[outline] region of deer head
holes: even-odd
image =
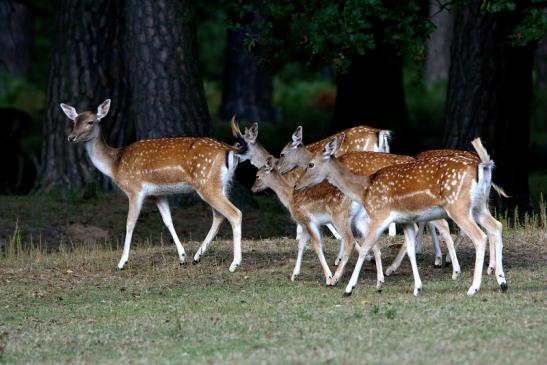
[[[268,189],[270,187],[270,183],[272,179],[272,174],[276,175],[276,160],[273,156],[269,156],[265,163],[257,172],[255,182],[252,187],[251,190],[255,193]]]
[[[283,149],[280,154],[280,158],[277,167],[280,173],[284,174],[288,172],[297,167],[301,167],[304,168],[307,164],[312,155],[307,149],[304,145],[302,141],[303,135],[303,130],[301,126],[298,126],[292,136],[292,141],[287,144]]]
[[[69,105],[62,103],[59,105],[68,118],[73,121],[72,133],[68,137],[68,141],[73,143],[86,142],[93,140],[100,134],[100,128],[99,123],[108,113],[111,101],[110,99],[106,99],[103,103],[99,105],[96,112],[87,111],[80,113],[77,112],[75,108]]]
[[[321,151],[313,155],[308,164],[304,172],[295,184],[295,190],[301,190],[307,187],[315,185],[326,179],[328,179],[330,170],[334,161],[333,157],[338,151],[346,136],[342,133],[337,137],[333,137],[325,146]]]
[[[266,162],[267,158],[271,156],[261,144],[257,142],[258,132],[258,123],[256,122],[249,128],[245,128],[244,134],[240,130],[234,115],[231,122],[232,134],[237,140],[245,143],[247,147],[247,151],[239,156],[241,162],[249,160],[252,165],[258,168],[262,167]]]

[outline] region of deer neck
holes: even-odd
[[[275,177],[271,176],[275,179],[274,184],[271,184],[270,188],[275,192],[281,202],[286,208],[290,210],[290,207],[293,195],[293,188],[282,175],[276,173]]]
[[[109,146],[105,141],[101,132],[100,127],[98,127],[99,131],[98,135],[94,138],[90,140],[85,143],[85,147],[90,159],[95,167],[104,174],[112,178],[113,178],[115,163],[117,159],[119,153],[119,149],[113,148]]]
[[[327,176],[327,180],[351,199],[358,202],[363,203],[363,193],[367,188],[369,184],[369,177],[362,176],[353,174],[351,171],[336,159],[331,159],[331,167]]]

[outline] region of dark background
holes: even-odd
[[[88,162],[83,146],[65,142],[71,125],[58,106],[61,101],[75,106],[79,112],[96,108],[105,98],[112,98],[112,108],[103,123],[109,144],[120,147],[138,139],[182,135],[210,135],[232,143],[227,121],[235,113],[243,126],[255,121],[260,121],[259,140],[273,153],[278,153],[298,124],[304,126],[304,139],[308,143],[342,129],[361,124],[393,130],[392,153],[413,154],[426,149],[446,147],[470,149],[470,139],[480,135],[497,165],[495,179],[512,197],[494,202],[498,211],[528,211],[535,208],[542,192],[547,191],[547,78],[546,1],[318,1],[254,1],[98,0],[30,1],[0,0],[0,151],[3,161],[0,194],[14,194],[111,189],[111,184]],[[244,163],[237,176],[246,185],[255,171]]]

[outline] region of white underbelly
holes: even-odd
[[[188,193],[194,190],[193,186],[191,184],[187,183],[163,184],[159,184],[145,183],[143,186],[143,192],[147,195],[151,196],[164,195],[184,193]]]
[[[448,218],[446,212],[443,208],[439,207],[433,207],[422,211],[412,212],[396,212],[392,213],[391,218],[395,223],[425,222],[433,220]]]

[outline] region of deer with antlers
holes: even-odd
[[[391,222],[404,224],[405,237],[414,240],[414,222],[426,221],[450,217],[470,237],[476,248],[475,265],[472,284],[467,293],[472,295],[479,291],[482,279],[482,269],[487,238],[494,242],[495,268],[497,282],[502,290],[507,290],[507,285],[502,264],[502,248],[501,223],[492,216],[487,205],[491,184],[493,163],[479,139],[472,140],[472,144],[480,158],[480,162],[456,156],[431,158],[419,160],[405,164],[393,165],[382,169],[368,177],[354,175],[334,156],[342,141],[338,138],[333,138],[324,149],[313,156],[304,173],[296,183],[295,189],[300,190],[319,183],[326,179],[351,198],[362,203],[370,220],[369,229],[362,242],[358,259],[350,280],[345,290],[346,296],[351,294],[357,282],[366,254],[376,243],[380,235]],[[415,282],[414,295],[421,293],[421,283],[415,261],[415,249],[413,244],[407,244],[407,251],[412,265]],[[477,222],[486,229],[488,236],[478,227]]]
[[[241,139],[239,149],[207,137],[183,137],[142,140],[121,148],[113,148],[107,145],[101,134],[101,121],[108,114],[111,99],[107,99],[94,111],[77,112],[73,106],[60,104],[62,110],[73,123],[72,132],[68,138],[69,142],[84,144],[91,162],[104,174],[110,177],[127,196],[129,204],[123,253],[118,265],[118,269],[123,269],[128,259],[133,231],[145,198],[152,197],[155,201],[164,223],[172,236],[178,252],[180,263],[186,263],[186,254],[173,225],[168,201],[166,195],[196,191],[201,198],[211,206],[213,214],[213,221],[209,231],[194,257],[194,262],[198,262],[216,235],[222,222],[226,217],[232,226],[234,259],[230,266],[231,273],[241,264],[241,228],[242,214],[226,197],[228,186],[238,162],[238,156],[246,153],[245,142]]]

